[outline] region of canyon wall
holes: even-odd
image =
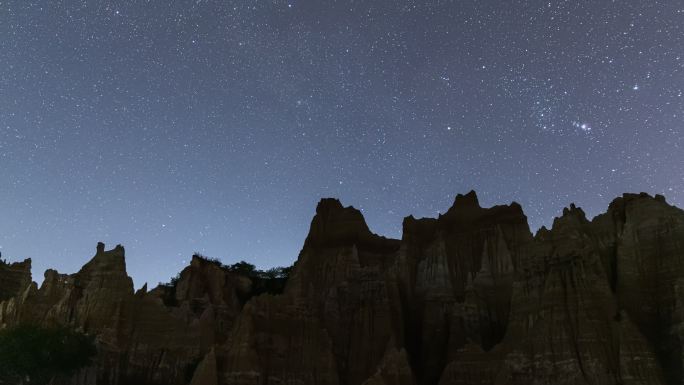
[[[49,269],[40,288],[30,280],[30,260],[0,266],[0,328],[29,322],[45,325],[66,325],[97,337],[98,352],[95,363],[70,379],[54,379],[55,384],[84,385],[219,385],[434,385],[683,384],[684,380],[684,211],[666,203],[664,197],[629,193],[612,201],[606,212],[589,221],[582,210],[572,205],[548,228],[532,234],[520,204],[482,208],[474,192],[457,196],[451,209],[437,218],[404,218],[402,240],[388,239],[370,232],[360,211],[329,198],[319,203],[307,238],[281,295],[256,294],[253,282],[247,277],[196,255],[173,284],[135,291],[125,268],[125,250],[120,246],[108,251],[99,243],[94,257],[78,272],[68,276]]]

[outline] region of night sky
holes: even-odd
[[[602,212],[613,198],[625,192],[662,193],[670,203],[684,207],[684,0],[587,1],[389,0],[217,1],[0,0],[0,252],[11,261],[31,257],[36,281],[47,267],[73,273],[94,254],[97,240],[126,246],[128,269],[137,286],[167,280],[185,266],[194,251],[231,263],[244,258],[262,268],[293,263],[300,250],[319,197],[335,197],[362,210],[373,232],[399,238],[403,216],[434,216],[449,209],[456,194],[476,189],[483,205],[521,203],[533,229],[546,225],[573,201],[591,216]]]

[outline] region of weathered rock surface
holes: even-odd
[[[197,368],[194,372],[190,385],[218,385],[218,376],[216,362],[216,358],[215,353],[213,347],[202,360]]]
[[[12,263],[11,264],[0,261],[0,301],[3,301],[18,295],[31,284],[31,259],[26,259],[25,261]]]
[[[402,240],[388,239],[371,233],[360,211],[329,198],[320,201],[304,246],[281,295],[256,295],[251,280],[197,256],[180,274],[174,284],[133,292],[132,280],[126,275],[124,247],[106,251],[100,243],[95,256],[77,274],[65,275],[49,269],[40,288],[30,281],[30,262],[0,265],[0,328],[23,322],[69,325],[97,336],[99,352],[96,364],[74,377],[70,385],[168,384],[307,385],[419,385],[684,384],[684,212],[666,203],[664,197],[628,193],[612,202],[606,212],[589,221],[582,210],[571,204],[549,229],[542,228],[533,237],[520,204],[482,208],[474,192],[457,196],[453,206],[437,219],[404,219]]]
[[[373,376],[363,383],[363,385],[414,385],[415,381],[414,376],[409,363],[407,353],[404,349],[399,350],[392,348],[386,352],[385,356],[381,362],[376,373]]]
[[[39,323],[45,325],[68,325],[98,337],[97,377],[89,384],[187,384],[201,358],[219,342],[224,340],[242,306],[237,298],[241,293],[249,290],[249,281],[229,273],[212,263],[194,257],[190,266],[183,270],[172,294],[167,287],[160,286],[148,293],[146,287],[134,293],[132,280],[125,272],[125,251],[120,245],[108,252],[100,242],[94,257],[77,273],[70,275],[60,274],[53,270],[46,271],[44,283],[38,289],[34,282],[27,285],[20,294],[0,304],[0,325],[7,327],[23,322]],[[75,378],[74,383],[85,383]]]
[[[506,331],[511,303],[511,291],[515,275],[515,268],[532,242],[532,238],[526,218],[518,204],[481,209],[474,191],[464,195],[458,195],[451,209],[436,219],[420,219],[406,218],[404,222],[404,233],[398,258],[402,271],[402,289],[404,294],[408,326],[407,345],[420,383],[436,384],[444,367],[453,356],[469,341],[486,350],[500,342]]]
[[[225,368],[227,374],[226,383],[247,384],[295,383],[300,384],[359,384],[374,374],[383,357],[388,344],[402,342],[403,328],[397,280],[386,273],[399,247],[399,242],[371,234],[359,210],[344,208],[338,200],[326,199],[319,203],[309,234],[283,295],[274,297],[259,297],[250,302],[239,317],[239,326],[234,332],[234,337],[227,349],[228,357]]]

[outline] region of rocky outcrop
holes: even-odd
[[[618,283],[623,275],[617,266],[625,259],[618,244],[625,242],[622,224],[611,223],[607,219],[626,218],[615,208],[622,207],[624,199],[640,206],[657,205],[649,211],[663,220],[669,216],[682,217],[681,213],[663,201],[646,195],[636,196],[626,195],[612,203],[608,213],[588,222],[583,211],[573,205],[563,211],[562,217],[556,218],[551,229],[541,229],[520,261],[512,290],[511,309],[505,337],[491,352],[480,352],[471,348],[466,356],[456,356],[443,375],[441,384],[639,384],[666,384],[665,373],[672,368],[657,352],[659,346],[647,331],[650,325],[641,330],[639,323],[644,311],[623,305],[633,299],[622,297]],[[641,220],[635,218],[631,225],[641,226]],[[682,380],[673,378],[666,383],[677,383]],[[489,370],[480,371],[484,364]],[[465,383],[462,378],[473,378]],[[674,236],[671,241],[678,242]]]
[[[592,230],[597,238],[598,248],[609,273],[609,280],[620,308],[636,325],[636,329],[647,338],[662,364],[668,383],[679,383],[683,381],[684,341],[682,332],[684,324],[681,290],[684,277],[684,212],[666,203],[664,197],[657,195],[653,198],[643,194],[626,194],[611,203],[607,212],[592,220]]]
[[[663,197],[628,193],[612,202],[606,213],[589,220],[581,209],[571,204],[551,226],[532,234],[520,204],[482,208],[474,192],[457,196],[451,209],[437,218],[405,218],[400,241],[372,234],[360,211],[329,198],[319,203],[308,235],[282,295],[259,294],[253,280],[197,255],[172,283],[134,293],[131,279],[126,275],[124,247],[106,251],[100,243],[95,256],[77,273],[68,276],[49,269],[40,288],[30,282],[30,261],[0,267],[0,328],[23,322],[69,325],[97,336],[99,352],[96,364],[75,376],[69,384],[108,385],[112,384],[369,385],[680,384],[684,382],[684,212],[668,204]]]
[[[25,322],[47,325],[67,325],[97,336],[98,351],[96,380],[87,383],[106,384],[188,384],[201,358],[219,342],[225,340],[242,305],[239,297],[250,290],[248,279],[230,273],[213,263],[196,257],[180,275],[175,285],[158,287],[148,293],[145,287],[134,294],[132,281],[125,271],[125,249],[120,245],[107,252],[101,242],[94,257],[77,273],[70,275],[60,274],[53,270],[46,271],[44,281],[40,288],[33,283],[26,286],[20,294],[0,304],[0,324],[6,327]],[[84,382],[75,378],[74,384]],[[88,379],[94,376],[89,372]]]
[[[235,331],[231,346],[227,346],[226,383],[245,384],[268,384],[280,381],[305,384],[359,384],[375,373],[388,345],[403,341],[403,327],[397,279],[386,273],[399,247],[399,241],[383,238],[371,233],[359,211],[350,207],[344,208],[338,200],[324,199],[318,205],[309,235],[282,296],[257,298],[249,303],[239,318],[239,326]]]
[[[406,319],[408,323],[407,348],[413,358],[413,366],[421,383],[437,383],[444,367],[467,343],[474,343],[484,350],[488,350],[501,341],[506,331],[511,304],[511,296],[516,268],[533,242],[526,219],[519,204],[481,208],[474,191],[464,195],[458,195],[451,209],[436,219],[416,219],[409,217],[404,220],[404,232],[401,249],[397,258],[402,270],[402,289],[405,299]]]
[[[31,260],[27,259],[22,262],[8,263],[0,259],[0,301],[3,301],[18,295],[31,284]]]

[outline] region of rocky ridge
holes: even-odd
[[[70,326],[96,336],[99,352],[95,364],[70,379],[55,379],[55,383],[78,385],[158,384],[317,385],[366,385],[679,384],[684,383],[684,211],[668,204],[661,195],[625,194],[613,201],[606,212],[589,221],[581,209],[571,204],[549,229],[542,228],[533,236],[520,204],[482,208],[474,192],[457,196],[452,207],[437,218],[404,218],[402,240],[388,239],[371,233],[360,211],[332,199],[320,200],[304,245],[282,295],[256,294],[252,280],[197,256],[180,274],[175,285],[135,291],[125,269],[125,250],[120,245],[108,251],[99,243],[95,255],[77,274],[65,275],[49,269],[40,288],[30,280],[30,261],[0,265],[0,329],[25,322]]]

